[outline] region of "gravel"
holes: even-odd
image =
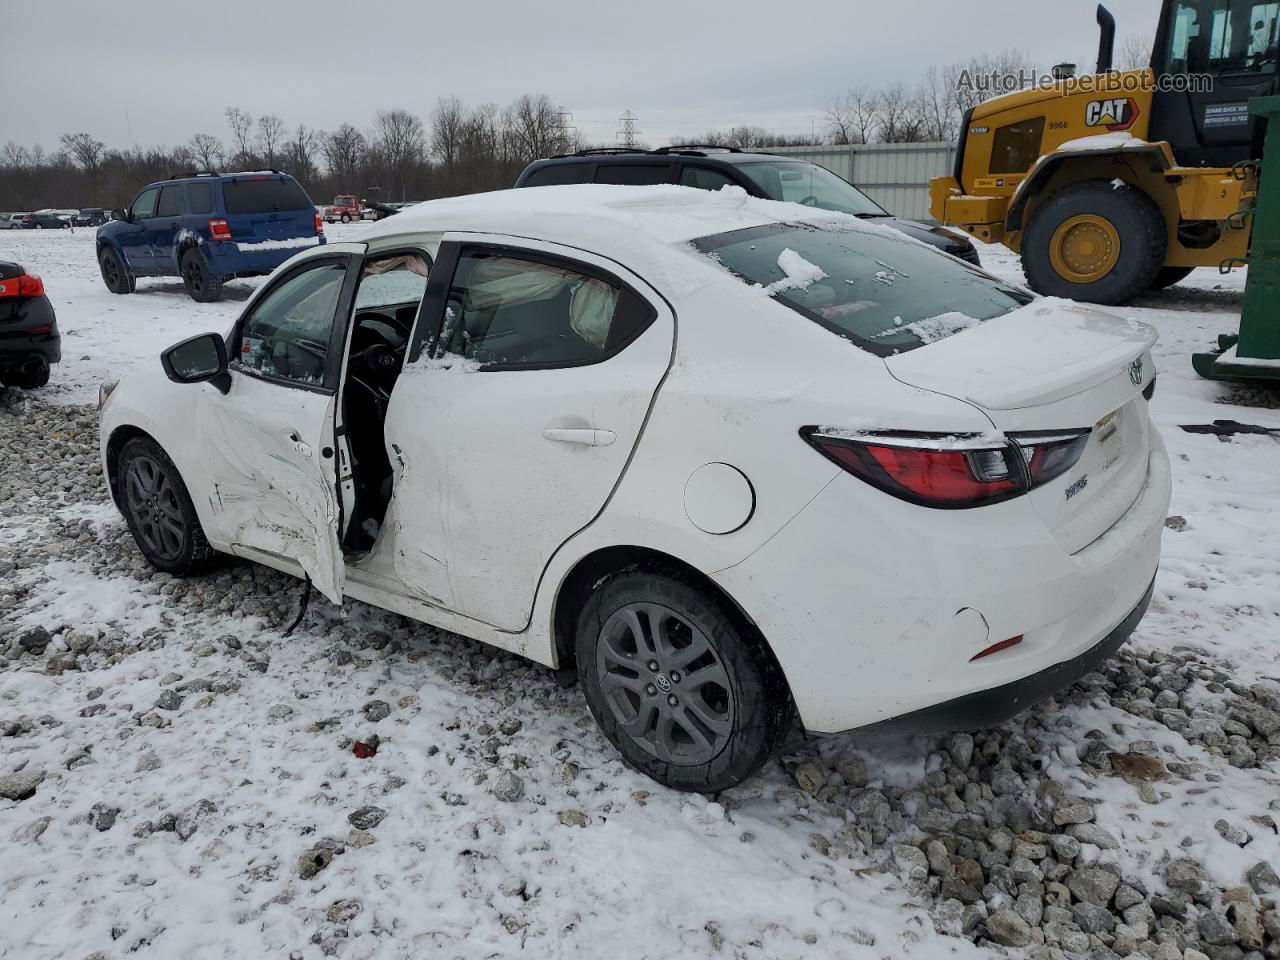
[[[23,670],[76,695],[55,718],[30,701],[0,700],[1,798],[14,817],[7,842],[34,850],[75,829],[101,843],[137,844],[136,874],[164,842],[197,858],[182,868],[215,873],[198,857],[247,840],[235,880],[263,910],[278,894],[307,902],[317,943],[340,941],[332,928],[373,924],[377,910],[332,888],[322,900],[259,885],[268,876],[320,891],[346,876],[332,861],[400,850],[411,858],[389,882],[402,884],[418,862],[461,854],[464,896],[491,903],[517,932],[537,926],[536,864],[517,870],[501,866],[503,843],[564,859],[565,849],[540,846],[555,834],[572,843],[611,829],[619,807],[650,808],[653,823],[710,823],[731,831],[735,851],[789,838],[806,863],[788,868],[800,876],[831,874],[837,887],[872,871],[930,912],[937,931],[984,945],[1026,950],[1038,960],[1141,958],[1148,960],[1269,960],[1280,957],[1279,880],[1269,844],[1276,820],[1232,810],[1223,780],[1248,774],[1254,796],[1280,798],[1280,683],[1239,681],[1231,664],[1199,650],[1145,651],[1136,641],[1059,697],[997,729],[911,740],[914,761],[899,765],[893,748],[855,737],[788,739],[784,761],[750,784],[705,801],[640,787],[592,731],[575,693],[562,694],[540,668],[482,646],[367,610],[352,624],[316,602],[289,644],[310,643],[303,667],[277,677],[285,652],[239,620],[282,630],[298,612],[295,581],[249,564],[230,563],[205,577],[180,580],[149,571],[106,502],[97,465],[93,411],[26,404],[19,412],[0,413],[0,456],[16,464],[0,494],[6,545],[0,584],[0,615],[0,673]],[[130,622],[121,614],[84,621],[49,607],[32,623],[51,564],[75,562],[92,576],[125,583],[155,606],[153,621]],[[304,819],[217,792],[192,770],[236,769],[230,788],[294,790]],[[203,744],[196,768],[180,743],[224,697],[244,705],[235,737]],[[86,795],[75,786],[94,765],[152,777],[159,794],[128,803],[106,789]],[[265,763],[256,754],[305,733],[333,750],[321,765]],[[423,729],[432,684],[437,695],[484,706]],[[546,817],[537,840],[498,840],[532,810]],[[425,811],[453,817],[450,834],[404,830]],[[410,690],[395,678],[440,663]],[[1181,809],[1193,802],[1213,811],[1196,824]],[[508,900],[498,900],[498,878],[519,880]],[[353,756],[354,741],[378,743],[375,756]],[[723,955],[761,956],[743,940]],[[50,741],[66,745],[61,755],[33,752]],[[205,637],[188,638],[191,624],[212,624]],[[840,947],[825,942],[809,953],[839,955]],[[1234,859],[1225,867],[1210,855],[1225,848]],[[908,955],[903,945],[885,945],[883,955]],[[129,686],[111,673],[129,668]]]

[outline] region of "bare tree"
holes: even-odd
[[[201,169],[206,170],[216,169],[221,163],[223,155],[223,149],[221,141],[214,135],[206,133],[197,133],[190,140],[188,146],[191,153]]]
[[[225,111],[226,120],[232,132],[233,143],[236,149],[235,162],[241,164],[248,164],[251,160],[252,133],[254,120],[252,114],[239,108],[233,107],[227,107]]]
[[[284,140],[285,130],[284,121],[276,115],[264,115],[258,118],[258,140],[267,166],[274,168],[277,164],[278,152]]]
[[[319,137],[318,133],[302,124],[299,124],[290,138],[284,145],[284,154],[289,171],[297,178],[307,181],[312,179],[316,169],[314,158]]]
[[[60,137],[63,149],[87,172],[91,175],[96,173],[100,165],[105,149],[105,144],[97,140],[87,133],[82,132],[73,134],[65,134]]]
[[[0,166],[10,170],[16,170],[23,169],[31,165],[31,155],[29,150],[24,146],[18,144],[10,139],[0,150]]]
[[[920,139],[927,141],[949,141],[955,138],[958,128],[958,118],[954,110],[951,93],[936,66],[930,66],[918,91],[919,111],[921,118]]]
[[[1150,64],[1155,38],[1151,35],[1128,35],[1120,45],[1115,58],[1115,65],[1119,70],[1127,71],[1140,69]]]
[[[404,199],[407,173],[412,166],[422,160],[425,147],[425,134],[422,120],[405,110],[395,109],[388,111],[380,111],[376,114],[374,145],[392,181],[391,191]]]
[[[350,124],[343,124],[336,130],[323,140],[323,148],[325,161],[330,173],[338,182],[338,189],[353,189],[358,170],[365,157],[366,149],[365,136]]]
[[[509,138],[513,157],[527,161],[565,152],[568,145],[559,110],[546,95],[526,95],[521,96],[509,106],[504,116],[504,125]]]
[[[918,97],[910,93],[903,84],[899,83],[880,91],[878,103],[878,137],[881,142],[892,143],[915,142],[921,140],[922,118],[921,104]]]
[[[453,167],[457,162],[466,120],[466,111],[458,96],[440,97],[432,114],[431,150],[437,160],[447,168]]]

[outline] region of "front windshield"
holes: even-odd
[[[1174,5],[1163,66],[1169,74],[1198,73],[1226,74],[1255,72],[1272,73],[1276,71],[1280,22],[1280,2],[1269,0],[1179,0]]]
[[[841,224],[772,223],[692,240],[692,246],[748,284],[759,285],[765,294],[880,357],[888,356],[925,346],[1031,302],[1029,295],[955,259],[885,228],[845,221]]]
[[[798,203],[857,216],[888,216],[887,212],[857,188],[825,168],[807,161],[780,161],[743,162],[737,169],[755,184],[769,199]]]

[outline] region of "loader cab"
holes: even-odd
[[[1165,0],[1153,48],[1151,66],[1162,88],[1153,93],[1149,140],[1168,140],[1180,164],[1187,166],[1224,166],[1261,156],[1262,122],[1248,113],[1248,100],[1280,92],[1278,65],[1280,49],[1280,0]],[[1197,76],[1207,77],[1209,83],[1196,85]],[[1174,78],[1186,78],[1180,86]]]

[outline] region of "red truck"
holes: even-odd
[[[334,197],[333,203],[324,209],[324,219],[331,223],[339,221],[345,223],[364,218],[366,212],[359,198],[354,195],[339,195]]]

